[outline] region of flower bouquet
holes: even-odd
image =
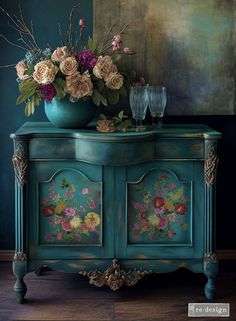
[[[98,44],[89,36],[86,46],[82,47],[80,44],[86,24],[85,18],[79,20],[79,30],[73,30],[73,22],[75,10],[79,8],[79,5],[75,5],[71,10],[69,17],[69,25],[65,41],[59,24],[59,32],[61,40],[60,46],[53,48],[49,46],[45,49],[40,49],[37,44],[33,31],[33,26],[29,26],[25,23],[19,6],[19,17],[11,16],[5,9],[0,8],[2,12],[8,16],[12,25],[13,29],[17,31],[20,37],[16,43],[11,42],[5,35],[0,35],[3,39],[12,45],[26,51],[25,57],[15,65],[18,79],[20,95],[17,100],[17,104],[25,103],[25,114],[28,116],[32,115],[39,104],[43,99],[47,104],[55,100],[60,100],[65,99],[74,103],[80,100],[91,100],[97,107],[101,104],[105,106],[109,104],[116,104],[121,97],[127,96],[127,91],[128,81],[123,73],[118,70],[117,64],[122,55],[120,54],[132,54],[129,48],[122,48],[122,38],[127,26],[123,27],[117,32],[113,34],[115,26],[112,26],[108,32],[102,44]]]

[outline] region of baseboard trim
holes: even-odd
[[[15,251],[13,250],[0,250],[0,261],[12,261],[14,254]]]
[[[220,250],[216,251],[217,255],[219,260],[236,260],[236,250]]]
[[[236,260],[236,250],[220,250],[216,251],[217,255],[219,260]],[[14,255],[14,251],[12,250],[0,250],[0,261],[12,261]]]

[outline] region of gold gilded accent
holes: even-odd
[[[205,161],[205,170],[204,168],[205,176],[205,180],[206,184],[210,187],[215,183],[216,179],[217,167],[219,162],[219,158],[217,155],[216,149],[216,145],[214,144],[210,144],[208,148],[207,158]]]
[[[15,252],[13,259],[13,261],[27,261],[27,255],[23,252]]]
[[[207,253],[205,253],[204,258],[204,262],[207,263],[211,263],[209,262],[213,263],[217,263],[218,261],[217,255],[215,253],[211,252]]]
[[[194,144],[190,146],[190,150],[193,152],[199,152],[203,150],[203,144],[201,143],[197,143],[195,144]]]
[[[19,144],[18,144],[15,152],[12,158],[12,160],[14,168],[16,180],[18,184],[23,186],[25,184],[26,180],[27,162],[25,153],[23,145]]]
[[[79,272],[79,274],[86,276],[88,276],[90,280],[89,283],[94,285],[97,287],[102,287],[103,285],[107,285],[111,290],[115,291],[125,284],[128,286],[132,286],[136,284],[141,278],[149,273],[151,273],[151,271],[140,271],[135,269],[131,271],[126,271],[121,269],[117,259],[112,260],[112,264],[108,269],[103,272],[98,270],[90,271],[89,272],[83,271]]]

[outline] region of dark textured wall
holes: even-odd
[[[18,87],[16,81],[16,75],[14,67],[5,69],[0,69],[0,91],[1,95],[0,112],[0,173],[1,177],[0,192],[0,216],[1,220],[0,229],[0,249],[14,249],[14,176],[11,159],[13,151],[12,142],[9,138],[10,133],[13,132],[22,125],[25,121],[29,121],[24,114],[24,105],[16,106],[15,102],[18,96]],[[58,23],[62,23],[62,29],[65,30],[68,20],[67,20],[71,7],[79,1],[74,0],[24,0],[20,1],[24,17],[26,21],[33,20],[36,39],[38,40],[40,47],[45,48],[48,41],[54,47],[60,45],[60,39],[58,31]],[[0,39],[0,65],[16,63],[24,57],[24,51],[10,46]],[[93,11],[92,0],[80,0],[80,12],[77,14],[87,20],[87,27],[84,36],[92,35],[92,27]],[[16,33],[8,25],[9,19],[1,14],[0,17],[0,33],[4,34],[12,41],[16,39]],[[0,5],[11,13],[18,15],[18,0],[0,0]],[[46,120],[42,105],[40,105],[30,120],[35,121],[42,120]]]
[[[224,136],[219,145],[220,161],[218,174],[217,193],[217,249],[236,249],[236,235],[235,230],[236,220],[234,200],[235,200],[235,188],[233,187],[236,181],[236,172],[235,168],[236,160],[236,130],[236,116],[165,116],[164,122],[172,123],[176,122],[181,123],[204,123],[221,132]],[[15,81],[16,76],[14,68],[8,69],[0,69],[0,90],[1,96],[0,119],[0,135],[1,139],[0,146],[0,173],[1,177],[0,192],[0,216],[1,220],[0,229],[0,250],[9,249],[14,249],[14,175],[11,160],[13,149],[9,134],[13,132],[27,120],[23,111],[23,106],[16,106],[15,103],[18,93],[17,85]],[[76,2],[72,0],[25,0],[21,2],[24,15],[26,20],[33,19],[36,36],[42,48],[49,41],[54,47],[59,43],[59,39],[57,27],[57,22],[63,22],[64,28],[70,8]],[[7,45],[1,40],[0,45],[0,64],[17,63],[22,57],[23,52]],[[84,17],[88,23],[87,34],[92,34],[92,0],[80,0],[81,8],[81,17]],[[14,39],[14,34],[7,25],[7,19],[1,15],[0,22],[0,33],[6,34],[9,38]],[[17,0],[0,0],[0,5],[4,7],[11,12],[17,12]],[[30,120],[45,120],[45,117],[42,106],[39,106],[35,114]],[[114,114],[114,107],[110,112]]]

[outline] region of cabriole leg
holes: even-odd
[[[16,252],[13,261],[13,272],[16,277],[17,278],[15,283],[14,288],[16,294],[17,300],[18,303],[22,303],[24,299],[25,293],[26,295],[27,289],[26,284],[25,284],[23,279],[27,272],[27,259],[26,254],[25,254],[21,252]]]
[[[207,282],[205,286],[205,294],[206,298],[211,300],[212,299],[215,297],[216,289],[215,283],[215,279],[218,273],[218,260],[216,254],[212,253],[206,253],[204,259],[204,273],[207,277],[208,278]]]

